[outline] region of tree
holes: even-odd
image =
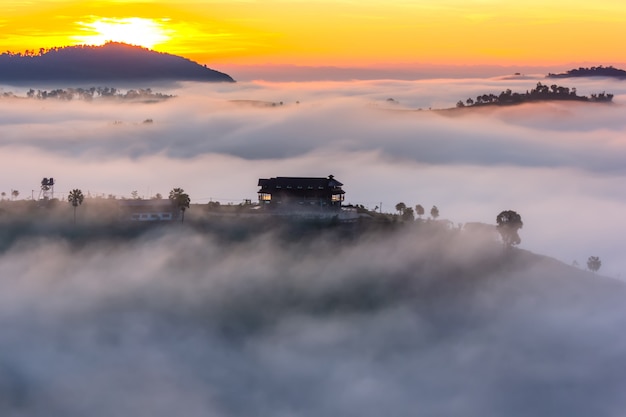
[[[396,212],[397,210],[399,214],[402,214],[406,208],[406,204],[404,202],[400,202],[395,205]]]
[[[19,195],[19,191],[17,190],[12,190],[11,193],[11,195],[14,201]]]
[[[439,211],[437,207],[438,206],[433,206],[431,209],[430,213],[432,218],[436,220],[439,216]]]
[[[190,207],[190,198],[188,194],[186,194],[182,188],[173,188],[169,194],[169,198],[178,209],[182,212],[181,223],[184,222],[184,218],[185,210]]]
[[[80,189],[73,189],[68,195],[68,202],[73,206],[74,212],[74,224],[76,224],[76,208],[80,205],[81,205],[84,199],[84,195]]]
[[[0,193],[0,195],[2,199],[3,200],[4,200],[6,196],[6,191],[5,193],[4,191]]]
[[[409,207],[406,207],[402,213],[402,220],[405,221],[413,221],[414,219],[414,213],[413,208]]]
[[[517,231],[523,227],[523,223],[520,215],[514,211],[510,210],[500,212],[496,218],[497,228],[502,238],[504,244],[508,247],[522,243]]]
[[[424,215],[425,211],[422,205],[418,204],[417,206],[416,204],[415,211],[416,213],[419,217],[421,220],[421,216]]]
[[[601,262],[599,257],[597,256],[590,256],[587,261],[587,266],[590,271],[597,272],[600,268],[602,263]]]

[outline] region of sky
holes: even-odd
[[[76,44],[95,44],[110,40],[124,41],[187,57],[203,64],[252,66],[277,65],[359,67],[402,67],[424,64],[463,66],[480,65],[521,66],[561,66],[575,63],[612,64],[623,62],[622,42],[626,35],[626,5],[621,0],[561,0],[513,2],[506,0],[389,0],[335,1],[319,0],[301,1],[271,0],[137,1],[115,0],[40,0],[36,1],[11,1],[3,7],[3,14],[0,18],[0,50],[22,51]]]

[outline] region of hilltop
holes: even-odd
[[[0,401],[1,416],[44,416],[52,409],[60,416],[77,417],[106,404],[108,415],[150,416],[129,411],[129,380],[141,388],[148,404],[164,389],[161,380],[152,388],[156,366],[163,366],[186,389],[171,394],[178,406],[188,400],[187,387],[217,394],[218,415],[210,408],[186,415],[232,417],[245,415],[276,416],[267,404],[294,409],[302,403],[317,405],[330,388],[340,393],[338,402],[298,417],[344,415],[346,408],[362,404],[363,394],[345,398],[343,387],[367,384],[367,395],[390,386],[397,416],[414,416],[416,393],[427,392],[418,402],[427,415],[466,416],[615,416],[603,410],[623,409],[621,364],[626,359],[622,330],[626,317],[626,284],[517,248],[506,248],[478,230],[450,228],[442,221],[413,221],[370,225],[311,225],[262,216],[212,216],[210,204],[191,206],[187,221],[158,224],[107,221],[117,204],[117,200],[86,198],[74,225],[72,204],[60,201],[43,206],[32,200],[0,201],[0,265],[4,294],[0,317],[7,330],[0,362],[0,386],[7,394]],[[244,402],[231,393],[261,380]],[[63,400],[69,392],[87,392],[86,401]],[[449,404],[451,396],[462,401],[458,412],[438,405]],[[60,384],[42,385],[60,375],[75,375]],[[377,411],[360,415],[372,417],[386,413]],[[106,386],[105,402],[98,398]]]
[[[36,54],[32,51],[15,54],[7,52],[0,55],[0,82],[51,81],[152,81],[157,80],[180,81],[235,82],[229,75],[217,71],[180,56],[158,52],[141,47],[120,43],[110,42],[100,46],[71,46],[46,50],[42,49]]]
[[[603,92],[598,94],[594,93],[589,96],[581,96],[577,94],[576,88],[571,88],[559,86],[555,84],[549,86],[538,82],[536,88],[530,90],[523,93],[514,92],[509,89],[502,91],[499,95],[491,94],[478,95],[475,100],[469,97],[465,102],[461,100],[457,102],[456,108],[470,107],[474,107],[490,105],[498,105],[498,106],[519,104],[531,102],[554,101],[576,101],[596,103],[607,103],[612,102],[614,95],[609,93]]]
[[[564,73],[557,73],[559,74],[549,73],[546,78],[564,78],[587,77],[609,77],[621,79],[626,79],[626,71],[621,69],[615,68],[611,66],[606,67],[602,66],[596,67],[581,67],[577,69],[572,69]]]

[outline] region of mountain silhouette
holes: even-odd
[[[188,59],[175,55],[153,51],[142,47],[114,42],[110,42],[100,46],[73,46],[43,50],[36,54],[28,51],[24,54],[3,53],[0,57],[0,82],[43,81],[150,81],[158,80],[181,81],[235,82],[229,75],[208,68]]]

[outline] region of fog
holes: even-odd
[[[614,104],[554,103],[448,111],[458,100],[503,90],[526,91],[545,79],[531,75],[522,78],[284,83],[246,82],[232,85],[186,84],[151,87],[177,97],[157,103],[0,99],[1,191],[20,190],[19,199],[37,198],[42,177],[55,177],[55,196],[64,199],[70,189],[79,188],[88,196],[130,197],[132,190],[147,198],[182,186],[195,204],[237,204],[256,197],[258,177],[333,175],[344,184],[347,202],[394,213],[396,203],[439,207],[441,217],[456,225],[471,222],[494,224],[497,213],[511,208],[523,216],[520,250],[506,252],[501,246],[452,231],[426,233],[417,227],[343,240],[322,234],[286,241],[276,232],[255,233],[234,240],[189,226],[158,228],[121,242],[99,238],[80,240],[42,230],[18,238],[1,233],[0,290],[0,413],[4,416],[282,416],[410,416],[419,415],[484,416],[618,416],[624,410],[622,369],[626,340],[621,333],[626,317],[623,299],[625,205],[626,120],[623,116],[626,84],[610,80],[559,80],[558,84],[579,89],[577,93],[614,92]],[[591,254],[602,258],[601,276],[582,270]],[[4,85],[2,90],[24,95],[25,89]],[[189,215],[203,207],[191,205]]]
[[[498,93],[507,88],[524,92],[545,79],[526,75],[519,80],[508,77],[485,79],[284,83],[188,84],[152,88],[178,97],[159,103],[64,102],[2,99],[0,105],[3,192],[18,189],[22,198],[38,197],[40,178],[53,177],[57,180],[56,193],[61,199],[70,189],[79,188],[92,195],[130,196],[132,190],[147,198],[157,193],[166,194],[172,187],[184,187],[195,204],[216,201],[238,204],[246,199],[256,200],[257,178],[276,176],[324,176],[332,174],[345,184],[347,202],[392,212],[396,203],[421,204],[427,209],[437,204],[442,217],[457,223],[476,221],[494,224],[496,214],[505,209],[517,210],[523,217],[522,248],[584,265],[589,255],[601,256],[605,275],[620,276],[626,268],[620,248],[624,247],[623,192],[625,155],[623,105],[625,84],[607,79],[558,80],[560,85],[577,88],[580,95],[605,91],[615,93],[614,104],[548,103],[450,113],[427,110],[451,107],[459,100],[485,93]],[[25,92],[6,85],[3,91]]]
[[[226,241],[182,227],[155,230],[121,245],[96,240],[84,245],[43,238],[21,241],[0,256],[1,295],[0,318],[4,331],[0,343],[0,410],[3,416],[171,416],[302,416],[343,415],[347,416],[480,415],[493,416],[618,415],[624,407],[622,365],[626,340],[620,330],[626,320],[623,285],[522,251],[503,252],[499,244],[480,243],[472,236],[411,230],[361,236],[357,241],[335,242],[336,236],[321,235],[294,243],[268,232],[242,241]]]

